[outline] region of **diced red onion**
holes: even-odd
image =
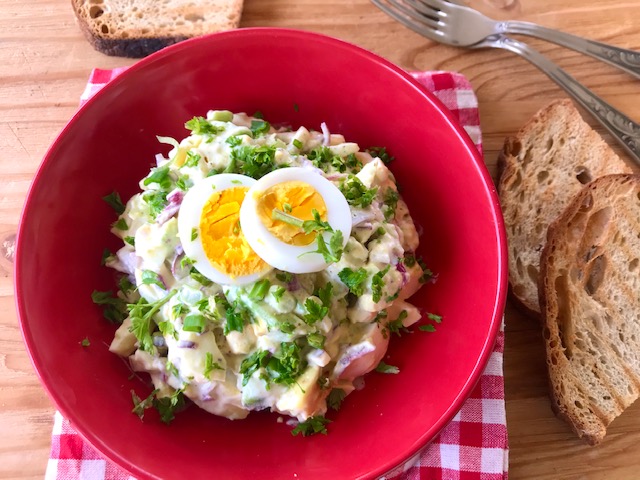
[[[180,189],[175,189],[167,195],[168,203],[160,214],[156,217],[156,222],[161,225],[165,223],[170,219],[177,214],[180,208],[182,201],[184,197],[184,193]]]
[[[177,343],[177,347],[180,348],[187,348],[192,349],[196,348],[196,343],[192,341],[183,340],[179,340]]]
[[[329,146],[330,144],[330,132],[325,122],[321,122],[321,128],[323,136],[323,145],[325,146]]]
[[[135,252],[127,248],[121,248],[116,254],[115,258],[113,257],[106,262],[107,266],[120,272],[128,274],[129,276],[133,276],[135,269],[141,265],[141,259],[137,256]]]

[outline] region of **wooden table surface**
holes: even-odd
[[[108,57],[91,49],[76,24],[69,0],[0,0],[0,267],[0,478],[43,479],[48,456],[54,410],[34,372],[21,337],[13,300],[13,252],[16,227],[27,189],[46,149],[77,108],[79,98],[92,67],[110,68],[133,64],[133,60]],[[273,26],[298,28],[328,34],[362,46],[409,70],[453,70],[467,75],[478,95],[487,166],[495,176],[497,154],[506,135],[513,134],[535,111],[550,101],[565,96],[563,91],[526,61],[508,52],[494,50],[468,51],[435,44],[394,22],[366,0],[246,0],[241,26]],[[596,447],[585,446],[551,411],[547,396],[546,369],[540,330],[535,322],[521,315],[508,303],[506,313],[505,385],[510,451],[510,479],[640,479],[640,403],[632,407],[612,424],[604,443]],[[640,0],[473,0],[467,3],[496,18],[527,20],[626,48],[640,50]],[[640,122],[640,81],[599,62],[553,45],[531,39],[531,43],[628,116]]]

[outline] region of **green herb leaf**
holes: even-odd
[[[305,421],[299,423],[291,432],[293,436],[296,436],[301,433],[304,437],[320,433],[326,435],[327,433],[326,425],[332,422],[331,421],[322,416],[314,416],[309,418]]]
[[[316,209],[312,209],[313,220],[306,220],[302,223],[302,227],[305,233],[328,231],[332,232],[333,229],[328,222],[322,220],[320,214]]]
[[[152,407],[154,398],[158,390],[155,390],[147,397],[143,400],[136,394],[134,390],[131,390],[132,401],[134,406],[131,413],[134,413],[142,420],[144,417],[145,410]]]
[[[86,347],[85,348],[90,346],[90,342],[88,337],[86,337],[80,342],[79,342],[82,347]]]
[[[135,237],[131,236],[126,236],[124,239],[124,241],[130,245],[135,247]]]
[[[109,249],[105,248],[103,251],[101,259],[101,265],[103,265],[104,266],[109,259],[109,258],[113,256]]]
[[[385,192],[383,201],[385,206],[385,219],[389,220],[395,216],[395,212],[397,207],[397,204],[399,199],[399,195],[397,191],[392,188],[388,188]]]
[[[322,349],[324,348],[324,344],[326,339],[325,336],[319,333],[315,332],[314,332],[307,335],[307,341],[309,345],[310,346],[317,349]]]
[[[379,158],[382,162],[388,165],[390,163],[395,159],[391,156],[387,152],[385,147],[371,147],[366,150],[371,156],[375,158]]]
[[[102,198],[107,204],[111,206],[118,215],[121,215],[125,210],[125,206],[122,202],[119,193],[115,191],[110,194],[103,197]]]
[[[305,301],[304,305],[307,312],[303,317],[306,324],[312,325],[318,321],[321,321],[328,313],[328,308],[317,302],[310,297]]]
[[[382,361],[380,361],[380,363],[376,366],[375,370],[378,372],[388,374],[397,374],[400,372],[399,368],[395,366],[389,365]]]
[[[161,288],[166,290],[166,288],[162,281],[162,280],[158,273],[154,272],[150,270],[143,270],[141,274],[141,280],[142,284],[147,285],[156,285]]]
[[[252,120],[250,129],[252,133],[254,138],[265,134],[269,132],[270,126],[269,122],[262,120]]]
[[[168,321],[163,321],[158,324],[159,329],[163,336],[167,337],[170,336],[174,338],[176,340],[178,340],[178,333],[175,328],[172,322]]]
[[[191,151],[187,151],[186,156],[185,163],[181,166],[186,167],[196,167],[199,165],[201,158],[202,158],[200,154],[194,153]]]
[[[375,274],[372,278],[371,286],[372,290],[372,298],[374,302],[380,302],[382,295],[382,290],[385,284],[384,283],[383,278],[389,270],[390,266],[388,265],[385,269]]]
[[[166,199],[167,195],[167,192],[163,191],[150,190],[143,193],[142,199],[147,205],[149,209],[149,215],[154,219],[161,213],[168,203]]]
[[[441,323],[442,319],[442,316],[436,314],[430,313],[428,313],[427,316],[430,320],[434,321],[437,323]]]
[[[185,128],[189,130],[194,134],[203,135],[215,135],[224,131],[224,127],[220,127],[212,125],[205,117],[197,116],[190,120],[185,123]]]
[[[343,181],[339,188],[349,204],[355,207],[365,208],[371,205],[377,193],[377,186],[369,189],[363,184],[359,178],[351,174],[345,181]]]
[[[175,417],[175,413],[183,408],[185,404],[183,389],[179,389],[174,391],[172,395],[168,397],[157,397],[157,392],[153,401],[153,405],[159,413],[162,422],[169,424]]]
[[[112,323],[116,323],[120,324],[127,317],[127,309],[125,301],[116,296],[114,297],[112,291],[100,291],[94,290],[91,296],[92,300],[95,304],[104,306],[103,313],[104,317]]]
[[[270,145],[258,146],[240,144],[232,148],[231,155],[231,160],[236,162],[235,172],[249,176],[253,178],[258,179],[270,172],[276,168],[275,159],[276,145]]]
[[[114,226],[116,229],[124,231],[124,230],[128,230],[129,227],[128,226],[125,219],[123,218],[119,218],[119,220],[113,224],[113,228]]]
[[[150,175],[145,178],[143,182],[143,185],[147,186],[153,183],[157,184],[164,190],[168,190],[171,188],[171,184],[170,171],[168,166],[163,166],[152,169]]]
[[[205,357],[205,367],[203,375],[207,378],[209,378],[212,371],[215,370],[224,370],[222,366],[218,363],[214,361],[213,356],[211,352],[206,352]]]
[[[265,367],[269,360],[270,352],[266,350],[256,351],[244,359],[241,363],[239,372],[243,377],[242,385],[246,386],[252,375],[261,368]]]
[[[418,327],[420,331],[433,332],[437,331],[436,330],[435,326],[431,325],[422,325]]]
[[[199,283],[204,286],[209,286],[213,284],[213,282],[209,279],[203,275],[194,267],[192,267],[190,271],[190,276]]]
[[[362,267],[355,271],[350,268],[345,268],[341,270],[338,274],[341,281],[348,287],[350,292],[356,296],[361,296],[364,292],[365,283],[368,276],[368,272]]]
[[[140,345],[140,349],[149,352],[153,352],[154,348],[152,334],[152,325],[153,317],[165,303],[169,301],[177,292],[177,290],[173,290],[164,297],[156,302],[149,303],[143,297],[136,303],[128,305],[131,322],[130,330],[136,337]]]
[[[331,306],[332,302],[333,285],[331,282],[327,282],[324,287],[320,287],[317,291],[316,296],[318,296],[322,302],[323,305],[328,308]]]
[[[332,389],[327,398],[327,403],[328,407],[335,411],[339,410],[343,401],[346,396],[346,392],[341,389],[336,389]]]
[[[279,272],[275,274],[276,278],[276,279],[284,283],[289,283],[293,280],[293,276],[291,273],[287,272]]]

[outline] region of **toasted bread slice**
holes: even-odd
[[[572,198],[589,181],[603,175],[613,173],[631,173],[630,169],[585,121],[569,99],[554,102],[542,109],[512,138],[507,138],[499,158],[499,175],[498,190],[506,227],[509,249],[509,279],[511,293],[529,313],[539,317],[538,293],[539,259],[545,242],[548,225],[562,212]]]
[[[108,55],[138,58],[148,55],[164,47],[186,39],[210,33],[236,28],[240,20],[244,0],[195,0],[187,2],[180,0],[71,0],[80,27],[91,44],[98,50]]]
[[[563,213],[549,228],[548,239],[541,256],[540,303],[542,310],[552,405],[557,414],[569,422],[577,434],[591,444],[599,443],[606,434],[607,426],[639,397],[640,391],[640,175],[607,175],[594,180],[578,194]]]

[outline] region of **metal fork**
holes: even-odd
[[[495,32],[487,35],[486,23],[483,30],[475,29],[473,17],[467,12],[479,13],[452,1],[440,0],[371,0],[377,7],[401,23],[427,38],[446,45],[471,48],[499,48],[508,50],[521,56],[537,67],[563,88],[605,128],[617,139],[630,155],[633,160],[640,165],[640,125],[635,122],[597,96],[550,60],[524,43],[506,36],[504,32]]]

